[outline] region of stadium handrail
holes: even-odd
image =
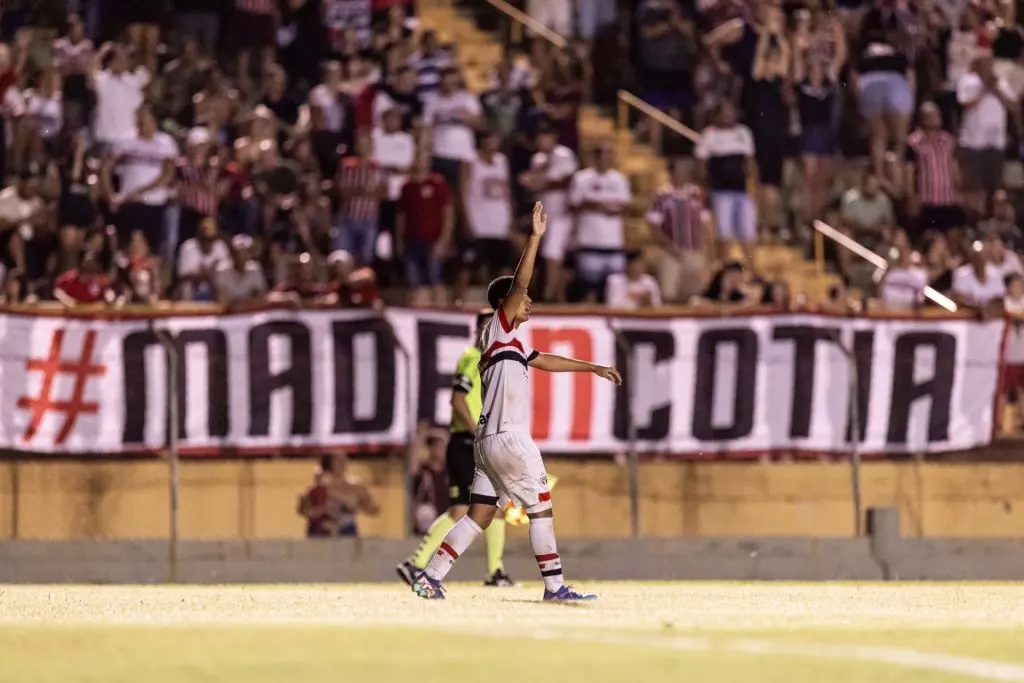
[[[543,38],[560,49],[564,49],[568,44],[567,39],[504,0],[484,0],[497,10],[507,16],[512,22],[511,28],[513,44],[522,42],[522,31],[524,26],[535,34]]]
[[[701,138],[700,134],[679,121],[649,104],[627,90],[621,89],[617,91],[618,103],[617,125],[619,130],[629,130],[629,111],[631,107],[680,135],[689,139],[695,143],[699,143]]]
[[[667,318],[693,318],[742,317],[770,315],[797,315],[801,314],[841,318],[918,320],[923,319],[967,319],[977,317],[963,309],[954,314],[937,307],[929,307],[916,310],[874,310],[851,312],[840,305],[826,306],[795,306],[785,309],[771,306],[709,303],[687,306],[664,306],[645,310],[621,309],[590,305],[534,305],[533,312],[540,315],[623,317],[658,319]],[[96,319],[144,319],[180,316],[213,316],[233,314],[240,315],[276,311],[317,310],[365,310],[370,313],[373,309],[344,308],[329,304],[320,304],[262,303],[229,310],[215,303],[165,301],[154,305],[132,304],[116,307],[100,304],[85,304],[69,308],[57,302],[39,302],[32,304],[11,304],[0,307],[0,314]],[[476,312],[477,309],[426,307],[439,312]]]

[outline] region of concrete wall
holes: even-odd
[[[937,540],[903,539],[892,533],[899,527],[898,513],[892,509],[889,524],[876,525],[873,537],[854,539],[819,538],[571,539],[559,542],[567,573],[573,580],[662,580],[685,579],[749,580],[871,580],[894,579],[963,580],[1024,580],[1024,540]],[[381,539],[353,540],[191,541],[180,544],[177,581],[194,583],[395,582],[394,564],[409,553],[410,542]],[[0,541],[0,583],[140,583],[161,582],[169,579],[168,543],[156,541]],[[538,572],[527,542],[516,539],[507,548],[506,565],[513,576],[534,579]],[[457,565],[452,580],[481,580],[485,571],[480,542]]]
[[[854,534],[849,469],[846,464],[674,463],[641,463],[639,484],[641,534],[648,537],[739,536],[842,537]],[[165,538],[169,532],[167,464],[157,461],[50,462],[37,460],[0,462],[0,539],[116,539]],[[1024,538],[1024,464],[935,464],[881,462],[864,464],[862,490],[865,505],[899,509],[901,532],[905,537]],[[296,496],[311,482],[312,461],[248,461],[185,461],[181,475],[181,534],[186,539],[273,539],[302,537],[303,523],[295,513]],[[627,469],[608,460],[551,459],[548,469],[560,478],[554,493],[560,538],[626,538],[630,531]],[[364,536],[398,539],[404,530],[404,469],[398,458],[352,463],[353,470],[370,485],[382,506],[382,516],[360,520]]]

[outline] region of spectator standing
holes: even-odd
[[[255,53],[260,60],[261,72],[264,75],[275,60],[276,31],[281,16],[275,0],[234,0],[234,9],[231,19],[230,41],[236,55],[238,82],[244,89],[251,81],[251,68],[252,58]]]
[[[185,240],[178,254],[177,271],[179,282],[179,299],[186,301],[216,301],[216,275],[221,269],[230,267],[231,256],[226,245],[219,235],[216,222],[213,218],[207,217],[200,221],[196,235]]]
[[[98,51],[91,73],[91,84],[97,101],[93,121],[94,140],[108,150],[112,145],[134,138],[138,133],[136,113],[144,101],[144,90],[150,81],[150,72],[141,66],[129,71],[128,60],[125,48],[107,43]],[[108,68],[101,70],[100,65],[109,54],[110,59]]]
[[[970,72],[975,60],[986,55],[990,47],[988,37],[982,27],[977,8],[969,3],[963,10],[959,22],[942,31],[938,36],[939,48],[945,58],[945,80],[935,96],[936,103],[940,106],[945,120],[952,124],[955,131],[960,119],[960,108],[957,103],[957,85],[962,77]]]
[[[451,55],[440,46],[436,33],[432,29],[422,32],[419,51],[411,55],[408,61],[416,73],[418,93],[422,102],[426,103],[436,95],[442,80],[442,72],[450,67],[452,63]]]
[[[186,154],[178,163],[178,181],[177,192],[180,205],[180,219],[178,235],[178,242],[182,243],[196,236],[198,227],[204,219],[218,216],[221,198],[226,189],[219,158],[212,154],[210,133],[204,128],[197,127],[190,130],[186,138]]]
[[[347,472],[348,460],[344,454],[322,455],[319,469],[314,478],[314,484],[299,498],[298,513],[307,520],[307,537],[358,537],[357,513],[377,515],[380,509],[368,487]]]
[[[6,273],[5,290],[11,282],[18,282],[24,285],[28,276],[28,271],[26,254],[27,248],[26,244],[32,240],[35,230],[44,226],[47,219],[44,202],[39,192],[40,182],[38,175],[30,168],[20,172],[17,182],[0,191],[0,254]]]
[[[1005,78],[999,78],[994,72],[991,58],[983,57],[976,59],[972,71],[964,75],[957,84],[957,100],[964,109],[959,134],[960,155],[959,159],[963,172],[966,205],[975,218],[985,215],[989,198],[1002,184],[1007,136],[1008,115],[1012,113],[1019,122],[1019,109],[1013,92]]]
[[[14,155],[16,167],[22,167],[29,159],[37,163],[44,163],[54,155],[57,138],[63,127],[63,105],[61,83],[59,72],[53,68],[42,72],[37,81],[37,87],[24,92],[25,111],[20,132],[15,138]]]
[[[387,181],[387,197],[381,202],[380,209],[379,224],[381,229],[393,234],[395,223],[396,207],[406,180],[415,160],[416,146],[412,135],[402,129],[402,111],[396,106],[383,113],[381,126],[375,128],[372,133],[373,151],[373,159],[380,169],[385,173]]]
[[[451,190],[443,175],[431,171],[430,156],[422,154],[417,160],[414,172],[404,186],[399,200],[395,236],[395,249],[404,261],[407,284],[412,288],[411,303],[415,306],[432,304],[444,305],[447,299],[442,280],[442,266],[451,244],[454,231],[454,209]]]
[[[757,208],[748,191],[748,178],[755,177],[756,171],[754,159],[755,149],[753,136],[749,128],[737,121],[735,109],[731,103],[722,103],[716,115],[716,123],[705,129],[694,152],[698,165],[698,176],[709,190],[713,213],[717,223],[717,236],[719,244],[719,256],[725,258],[729,243],[738,242],[742,245],[748,262],[752,262],[754,245],[757,239]]]
[[[924,303],[923,291],[928,285],[929,278],[928,273],[917,261],[913,252],[908,247],[901,250],[885,272],[880,285],[879,297],[884,307],[890,310],[898,310],[917,309]]]
[[[67,34],[55,40],[52,47],[53,57],[53,67],[58,70],[63,80],[64,113],[70,124],[75,127],[86,125],[87,115],[91,108],[88,77],[95,52],[93,42],[86,37],[84,24],[78,14],[70,14],[68,18]]]
[[[541,128],[536,137],[536,151],[531,160],[529,170],[521,176],[521,183],[541,201],[548,216],[548,229],[543,238],[540,254],[545,263],[543,300],[551,302],[565,300],[565,286],[564,261],[573,230],[574,219],[569,202],[569,188],[574,175],[580,169],[576,154],[566,146],[558,143],[557,131],[550,128]]]
[[[661,292],[657,282],[645,269],[646,265],[643,255],[639,252],[631,252],[627,257],[626,270],[622,273],[614,273],[608,276],[606,284],[605,302],[610,308],[629,309],[647,308],[660,306],[662,302]]]
[[[112,17],[125,28],[129,45],[138,62],[145,66],[149,73],[155,73],[157,65],[157,53],[160,40],[160,27],[163,17],[163,3],[149,2],[134,0],[106,0],[105,4]]]
[[[377,235],[380,202],[388,196],[387,174],[373,158],[373,143],[369,134],[360,134],[356,142],[356,155],[345,159],[339,171],[337,185],[341,200],[339,208],[337,228],[339,232],[335,245],[335,249],[343,249],[354,255],[361,265],[373,265]]]
[[[1024,53],[1024,30],[1018,20],[1016,3],[1011,0],[997,0],[996,5],[996,18],[988,27],[989,33],[995,33],[992,37],[992,53],[994,60],[993,67],[996,75],[1006,80],[1018,101],[1024,93],[1024,65],[1020,62]]]
[[[884,231],[895,226],[895,215],[892,201],[889,196],[882,191],[878,175],[869,169],[863,173],[860,187],[851,188],[844,193],[841,202],[841,216],[845,227],[850,230],[858,241],[869,242],[868,246],[874,247],[882,239]]]
[[[806,62],[801,55],[796,57],[794,78],[800,127],[800,151],[803,169],[803,191],[801,195],[803,220],[807,225],[822,215],[826,206],[833,178],[833,162],[838,132],[836,110],[841,94],[834,81],[830,80],[823,64],[819,61]]]
[[[218,302],[229,310],[261,303],[267,291],[267,283],[261,266],[251,258],[252,239],[245,235],[236,235],[231,242],[231,264],[221,268],[216,275],[216,282]]]
[[[442,73],[440,89],[436,96],[427,101],[424,112],[425,124],[433,129],[433,169],[444,177],[449,186],[454,192],[459,193],[462,164],[473,156],[476,147],[474,131],[482,125],[482,108],[477,97],[462,86],[460,73],[454,69],[445,69]]]
[[[95,171],[96,160],[87,157],[87,133],[83,128],[70,137],[68,146],[48,170],[48,178],[59,191],[59,198],[57,204],[57,221],[60,232],[59,239],[63,253],[74,252],[74,259],[69,259],[69,263],[77,263],[77,254],[85,240],[86,234],[94,225],[96,217],[96,201],[99,187],[95,181]],[[66,270],[59,265],[59,271]]]
[[[351,141],[353,110],[352,102],[345,91],[341,64],[335,60],[324,65],[323,81],[310,91],[308,100],[311,116],[311,140],[324,177],[334,177],[338,164],[338,158],[346,152]]]
[[[217,49],[220,25],[220,17],[223,10],[224,0],[173,0],[175,24],[179,35],[195,41],[205,54],[210,55],[215,54]]]
[[[999,190],[994,194],[992,216],[988,219],[979,223],[978,227],[981,232],[998,234],[1011,245],[1015,251],[1024,251],[1024,233],[1018,225],[1015,206],[1005,190]]]
[[[411,66],[401,66],[394,76],[394,84],[389,88],[382,88],[378,90],[375,96],[373,107],[374,120],[380,125],[385,113],[391,109],[397,109],[400,115],[400,128],[407,132],[412,131],[422,118],[423,114],[423,104],[417,87],[416,72]]]
[[[273,64],[269,69],[264,84],[263,96],[258,103],[273,114],[278,132],[278,145],[284,145],[286,141],[297,133],[300,115],[300,102],[288,92],[288,79],[285,71],[279,64]]]
[[[610,274],[623,271],[625,266],[623,214],[632,201],[631,188],[625,175],[613,168],[613,147],[605,142],[594,152],[594,165],[574,174],[569,190],[569,202],[576,216],[575,247],[575,263],[579,294],[586,300],[594,301],[603,297],[607,278]]]
[[[644,99],[647,103],[667,113],[674,118],[689,121],[693,103],[693,71],[695,52],[692,18],[684,16],[677,0],[644,0],[638,4],[636,20],[639,36],[637,51],[638,76]],[[660,124],[651,122],[651,144],[655,150],[662,150],[662,128]]]
[[[747,118],[754,140],[760,188],[760,204],[759,215],[768,226],[778,228],[781,222],[779,210],[779,188],[782,184],[783,168],[789,140],[791,113],[788,96],[791,76],[792,50],[785,32],[784,18],[781,8],[765,7],[765,25],[757,40],[751,78],[744,93],[752,115]]]
[[[957,200],[957,188],[960,184],[959,169],[955,159],[956,141],[951,134],[943,130],[940,110],[934,103],[926,102],[920,108],[920,127],[910,134],[907,144],[908,176],[906,186],[913,189],[911,195],[918,205],[918,235],[930,230],[948,231],[965,225],[964,212]]]
[[[1004,279],[1014,274],[1024,276],[1024,265],[1019,255],[1012,251],[1008,250],[1002,237],[996,233],[989,233],[983,236],[983,244],[989,264],[995,267]]]
[[[714,236],[712,216],[707,207],[706,190],[690,181],[686,161],[678,160],[674,163],[671,183],[659,191],[646,217],[652,226],[654,238],[661,250],[657,264],[658,279],[664,299],[669,303],[684,304],[704,290],[708,275],[708,268],[713,259]]]
[[[104,166],[102,177],[111,212],[118,214],[115,219],[119,245],[127,246],[133,232],[142,232],[151,252],[158,253],[163,244],[165,213],[170,196],[170,188],[175,175],[175,161],[178,155],[178,146],[169,135],[158,130],[154,113],[147,107],[140,107],[137,113],[137,134],[116,144],[111,157]],[[114,169],[119,177],[119,186],[115,192],[111,176]]]
[[[956,301],[966,307],[973,308],[983,313],[993,312],[993,308],[1001,308],[1006,293],[1004,277],[999,269],[988,261],[986,251],[982,244],[975,243],[969,253],[970,262],[953,271],[952,286],[952,293]]]
[[[461,184],[464,213],[472,242],[471,248],[476,257],[473,264],[480,273],[481,282],[486,283],[495,277],[508,271],[513,263],[509,240],[514,214],[512,204],[509,161],[499,150],[501,141],[497,133],[489,132],[482,135],[478,151],[464,162]]]

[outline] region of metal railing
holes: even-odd
[[[700,134],[672,117],[649,104],[629,91],[620,89],[617,94],[618,101],[617,126],[619,130],[628,130],[630,109],[635,109],[649,118],[695,143],[699,143],[701,139]]]
[[[506,16],[510,21],[510,34],[511,42],[515,44],[523,42],[524,34],[524,28],[547,41],[560,49],[564,49],[568,44],[567,39],[504,0],[484,0],[492,7]]]

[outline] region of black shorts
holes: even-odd
[[[474,440],[473,435],[467,432],[451,433],[446,452],[446,462],[449,485],[449,506],[459,505],[467,507],[470,503],[470,493],[475,473]]]
[[[128,247],[132,233],[137,230],[141,232],[148,243],[151,253],[159,255],[163,240],[165,205],[150,205],[142,203],[124,203],[114,216],[119,248],[124,250]]]

